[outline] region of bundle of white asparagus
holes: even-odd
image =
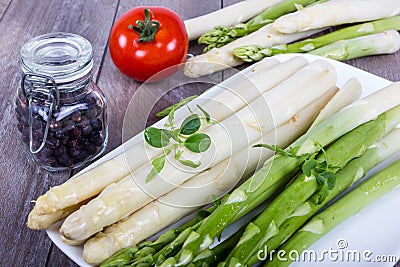
[[[252,21],[252,28],[258,28],[253,32],[251,31],[238,39],[232,38],[233,41],[221,47],[221,45],[218,37],[212,37],[206,42],[209,47],[217,47],[208,49],[206,53],[188,59],[183,70],[184,74],[190,77],[198,77],[206,75],[242,64],[244,60],[250,62],[255,60],[247,60],[243,57],[234,55],[233,50],[243,47],[260,47],[267,49],[274,46],[285,45],[305,38],[309,36],[322,31],[332,26],[360,22],[372,21],[380,19],[392,17],[400,14],[400,5],[398,0],[384,0],[380,1],[372,0],[338,0],[318,1],[314,4],[309,5],[304,8],[300,6],[297,11],[283,15],[287,10],[288,6],[295,5],[292,0],[285,0],[272,6],[276,9],[263,16],[262,10],[257,11],[263,19],[259,25],[265,25],[266,21],[272,22],[264,26],[255,27],[258,21]],[[342,60],[365,56],[373,54],[385,54],[397,51],[393,49],[383,49],[374,47],[384,47],[377,42],[372,48],[368,38],[346,43],[346,49],[351,52],[356,51],[345,57],[336,57]],[[323,47],[324,51],[316,51],[322,55],[336,53],[338,50],[336,43],[336,47]],[[369,53],[361,53],[356,50],[361,50],[360,42],[372,51]],[[385,30],[396,30],[398,26],[394,24],[392,29],[389,24]],[[247,31],[246,27],[238,25],[237,28],[243,31]],[[358,30],[365,31],[365,35],[372,30],[368,28]],[[217,16],[219,20],[220,25],[224,26],[224,20]],[[209,29],[205,27],[201,30],[205,32]],[[213,16],[212,12],[209,16],[210,21]],[[200,23],[197,25],[207,25],[207,23]],[[252,8],[251,5],[244,10]],[[344,35],[342,39],[348,39]],[[197,27],[196,31],[201,31]],[[227,38],[219,37],[224,40]],[[190,33],[190,27],[188,29]]]
[[[28,219],[28,226],[33,229],[44,229],[50,225],[43,224],[46,220],[43,216],[57,220],[69,214],[70,208],[75,205],[79,205],[83,201],[100,193],[104,188],[110,184],[118,181],[129,174],[129,168],[134,169],[138,168],[148,161],[160,155],[161,151],[149,146],[143,142],[139,142],[126,150],[114,158],[105,162],[97,167],[73,178],[61,185],[53,187],[47,192],[36,200],[34,209],[31,213]],[[278,61],[274,60],[265,60],[256,65],[243,76],[238,79],[233,77],[215,86],[214,90],[229,88],[229,90],[219,90],[220,94],[213,96],[215,100],[206,102],[202,107],[210,112],[217,121],[222,120],[239,110],[249,101],[251,101],[261,93],[257,84],[263,76],[270,76],[270,80],[263,88],[268,90],[286,78],[293,74],[297,69],[306,64],[305,59],[297,58],[292,61],[279,65],[272,69],[268,70],[271,66],[277,65]],[[190,109],[194,111],[198,109],[196,105],[204,100],[200,97],[187,104]],[[176,121],[182,121],[184,116],[190,114],[185,110],[181,110],[181,112],[175,116]],[[224,101],[226,98],[231,100],[224,105],[216,105],[216,103]],[[130,162],[128,168],[125,158],[135,158],[135,160]],[[136,157],[136,155],[146,155],[149,157]],[[36,221],[42,221],[40,224]],[[223,111],[219,111],[222,107]]]
[[[215,147],[213,160],[203,169],[194,169],[189,172],[176,167],[172,159],[166,162],[163,168],[153,180],[145,182],[146,177],[153,167],[151,161],[162,153],[162,149],[157,149],[140,142],[132,146],[126,153],[132,155],[139,153],[150,157],[136,158],[138,162],[130,162],[128,168],[123,154],[101,164],[89,171],[74,178],[59,186],[52,188],[37,200],[28,220],[28,227],[41,230],[68,215],[60,229],[61,239],[70,244],[76,245],[87,241],[84,247],[84,258],[88,263],[96,265],[120,249],[134,244],[156,233],[182,217],[228,192],[243,178],[255,171],[272,153],[267,150],[252,149],[253,144],[268,143],[285,147],[307,130],[321,109],[326,106],[318,118],[319,122],[360,96],[360,84],[352,79],[337,94],[336,81],[336,71],[327,61],[319,60],[309,63],[303,57],[295,57],[282,63],[274,59],[268,59],[259,62],[246,72],[247,79],[237,75],[216,86],[220,92],[207,101],[201,102],[201,96],[187,104],[193,112],[200,112],[196,103],[203,103],[201,107],[208,112],[217,123],[206,125],[201,130],[209,135]],[[175,115],[175,124],[179,124],[188,113],[184,108]],[[199,156],[185,150],[184,155],[188,158]],[[333,97],[331,104],[325,105]]]

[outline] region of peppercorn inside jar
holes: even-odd
[[[108,137],[106,107],[106,101],[104,95],[92,79],[92,69],[93,65],[92,52],[92,47],[89,41],[78,35],[67,33],[52,33],[33,38],[24,45],[21,50],[21,58],[23,75],[20,88],[17,92],[15,112],[18,122],[18,128],[21,133],[22,140],[35,161],[48,170],[54,171],[59,170],[65,170],[78,167],[98,157],[105,149]]]

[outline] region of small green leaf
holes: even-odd
[[[196,214],[196,221],[198,222],[202,220],[210,215],[210,212],[206,210],[199,210]]]
[[[332,190],[334,188],[336,180],[336,175],[332,172],[325,172],[322,174],[326,181],[327,188],[328,190]]]
[[[169,155],[171,151],[169,148],[164,148],[164,153],[165,155]]]
[[[299,149],[299,147],[295,147],[295,148],[290,147],[289,150],[289,152],[288,152],[292,157],[296,157],[297,153]]]
[[[198,133],[200,134],[194,134],[190,136],[185,140],[184,145],[188,150],[193,152],[196,153],[200,153],[205,151],[209,148],[211,144],[211,140],[209,136],[208,135],[203,133]]]
[[[147,183],[154,179],[158,173],[153,167],[152,169],[148,175],[146,177],[146,183]]]
[[[320,162],[316,165],[315,170],[318,173],[322,173],[326,171],[328,167],[327,163],[325,162],[327,161],[323,161],[321,162]]]
[[[196,163],[190,160],[183,160],[179,159],[178,161],[182,164],[189,167],[196,168],[200,166],[201,164],[201,162]]]
[[[166,129],[161,129],[168,139],[171,138],[171,134],[169,133],[170,131]]]
[[[302,167],[302,170],[304,174],[308,177],[310,177],[312,173],[312,171],[317,165],[317,161],[314,159],[310,159],[306,161],[305,162]]]
[[[325,185],[326,182],[324,177],[321,175],[317,175],[316,178],[317,182],[321,185]]]
[[[221,198],[219,198],[215,195],[212,195],[213,203],[214,206],[216,207],[220,206],[222,202]]]
[[[203,109],[200,105],[197,105],[197,107],[201,110],[205,117],[206,123],[209,124],[211,123],[211,119],[209,113]]]
[[[149,145],[154,147],[159,148],[163,147],[169,144],[169,138],[170,138],[167,133],[163,130],[153,127],[149,127],[145,129],[144,133],[144,137],[146,141]]]
[[[185,119],[182,123],[182,124],[180,128],[180,134],[187,135],[189,135],[194,133],[198,131],[201,125],[201,122],[199,116],[196,114],[192,114],[186,118]]]
[[[163,169],[165,162],[166,155],[165,154],[157,158],[152,161],[152,165],[153,167],[149,174],[147,175],[146,179],[146,183],[147,183],[154,179],[157,174]]]
[[[156,114],[157,117],[164,117],[170,114],[171,110],[173,109],[175,110],[182,106],[186,105],[189,102],[197,97],[197,95],[196,95],[183,99],[177,103],[172,105],[169,107],[161,111]]]
[[[190,107],[186,104],[185,104],[190,113],[193,114],[194,113]]]

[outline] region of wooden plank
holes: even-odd
[[[394,82],[400,81],[400,71],[395,71],[399,69],[400,59],[400,51],[390,55],[386,55],[372,56],[361,58],[351,60],[344,62],[346,63],[376,75]]]
[[[87,37],[92,43],[95,49],[95,73],[98,69],[108,40],[108,30],[111,26],[117,1],[54,1],[38,0],[34,1],[14,0],[6,11],[0,23],[0,51],[1,83],[0,88],[2,95],[0,102],[0,126],[2,137],[1,148],[0,173],[3,185],[0,190],[5,205],[1,205],[0,212],[2,219],[0,230],[3,246],[0,252],[3,266],[45,266],[48,256],[51,242],[43,231],[31,231],[25,225],[27,216],[32,206],[31,200],[36,198],[50,187],[63,182],[69,177],[69,172],[52,173],[39,169],[30,159],[20,141],[14,117],[13,99],[20,82],[19,48],[28,40],[34,36],[44,33],[59,31],[73,32]],[[7,1],[1,1],[0,9]],[[67,262],[60,265],[67,266]]]
[[[223,8],[228,6],[242,1],[243,0],[223,0],[222,2],[222,6]]]
[[[13,0],[0,0],[0,22],[9,6],[12,1]]]

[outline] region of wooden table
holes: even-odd
[[[231,4],[240,0],[204,0],[200,1],[182,0],[157,1],[153,0],[51,0],[0,0],[0,95],[0,131],[1,135],[0,148],[1,153],[0,168],[0,198],[1,202],[0,211],[1,218],[0,229],[0,266],[77,266],[52,243],[44,231],[32,231],[25,226],[27,216],[33,205],[32,201],[52,186],[62,183],[71,176],[72,172],[51,173],[41,169],[31,160],[21,143],[14,117],[14,94],[19,85],[21,76],[19,57],[19,49],[26,41],[40,34],[59,31],[76,33],[85,37],[94,45],[94,74],[95,80],[108,99],[109,123],[109,141],[107,152],[121,144],[121,129],[126,106],[140,84],[122,75],[114,66],[110,58],[107,45],[109,33],[115,19],[132,7],[140,5],[155,5],[160,4],[175,11],[185,19],[195,17]],[[352,60],[347,63],[393,81],[400,81],[400,52],[393,55],[374,57]],[[192,42],[189,53],[198,54],[201,48]],[[188,95],[201,92],[206,87],[197,87],[192,90],[184,93]],[[181,96],[173,95],[166,101],[171,103]],[[214,76],[221,81],[224,77],[224,73],[219,73]]]

